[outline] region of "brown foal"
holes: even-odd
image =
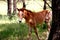
[[[31,39],[32,28],[33,28],[36,35],[38,39],[39,40],[41,39],[39,38],[36,26],[37,22],[39,24],[43,24],[43,22],[46,22],[47,24],[48,30],[49,32],[51,27],[50,24],[51,20],[50,22],[51,18],[49,15],[50,12],[48,10],[44,10],[39,12],[33,12],[24,8],[20,8],[22,9],[18,9],[18,16],[20,19],[20,23],[23,17],[25,19],[27,24],[28,24],[29,28],[29,33],[28,40],[32,40]]]

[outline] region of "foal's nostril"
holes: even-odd
[[[21,23],[21,21],[18,22]]]

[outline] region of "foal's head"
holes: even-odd
[[[31,11],[28,10],[24,8],[18,9],[17,7],[18,12],[19,22],[21,22],[23,18],[29,17]]]

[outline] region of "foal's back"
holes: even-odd
[[[36,22],[37,23],[38,23],[42,24],[45,20],[47,14],[49,13],[48,10],[45,10],[35,13],[34,17]]]

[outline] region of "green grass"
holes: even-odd
[[[17,36],[17,39],[24,40],[28,39],[27,38],[28,32],[28,26],[26,24],[20,23],[21,24],[17,23],[13,23],[9,24],[1,24],[0,27],[0,40],[10,40],[8,39],[12,40],[16,40],[16,38]],[[38,32],[41,37],[42,37],[43,34],[42,33],[47,30],[45,28],[44,31],[42,27],[38,28],[37,26],[37,28],[39,31]],[[32,31],[32,36],[34,40],[36,38],[37,40],[35,33],[34,35],[34,31]]]
[[[18,19],[16,17],[14,18],[13,16],[12,20],[9,20],[8,17],[9,16],[4,15],[6,16],[1,15],[0,18],[2,21],[8,21],[7,23],[3,23],[0,21],[1,22],[0,25],[0,40],[26,40],[27,38],[28,32],[28,28],[27,24],[23,23],[19,23],[15,21],[14,20]],[[37,25],[38,33],[42,40],[45,40],[46,36],[46,30],[47,32],[46,24],[44,24],[41,28],[41,25]],[[32,30],[32,38],[33,40],[37,40],[37,38],[34,32],[34,30]],[[11,22],[12,21],[14,22]],[[10,22],[10,23],[9,24],[9,22]],[[44,32],[45,32],[45,33],[44,34]]]
[[[1,29],[0,34],[0,40],[5,40],[6,38],[11,40],[12,39],[12,40],[16,38],[13,37],[16,37],[19,36],[17,37],[22,36],[20,37],[25,36],[27,35],[26,31],[27,33],[27,27],[23,27],[26,25],[22,24],[24,25],[16,23],[12,23],[10,24],[1,24],[0,27],[0,31]],[[12,35],[13,39],[11,38]],[[20,27],[20,25],[21,25],[21,26]]]

